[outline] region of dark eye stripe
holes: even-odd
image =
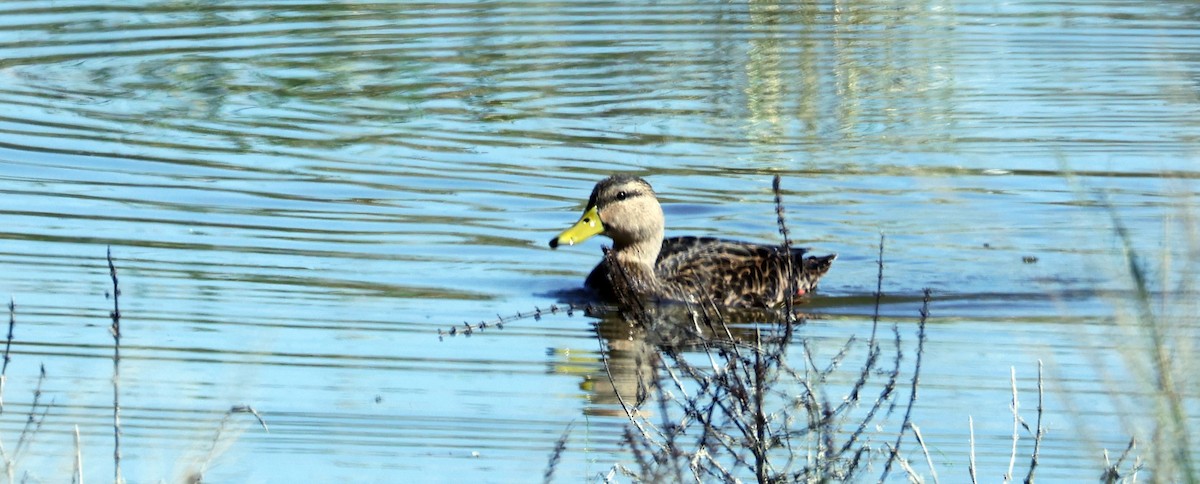
[[[645,195],[653,196],[653,192],[650,186],[642,180],[629,177],[614,176],[604,180],[595,186],[588,201],[587,208],[606,205]],[[620,192],[625,192],[625,199],[617,197]]]
[[[631,199],[637,197],[642,196],[646,194],[646,192],[639,190],[622,190],[612,196],[613,197],[608,201],[623,201]]]

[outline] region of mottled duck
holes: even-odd
[[[578,243],[596,235],[604,235],[612,239],[611,259],[618,267],[615,272],[603,259],[586,279],[585,285],[609,300],[615,299],[613,280],[608,273],[619,274],[635,295],[658,300],[752,308],[777,307],[790,298],[795,299],[813,292],[819,280],[829,269],[837,254],[806,257],[807,249],[792,248],[786,253],[781,245],[760,244],[707,237],[664,237],[664,214],[650,184],[637,176],[615,175],[602,180],[595,186],[583,215],[579,221],[550,241],[550,248]]]

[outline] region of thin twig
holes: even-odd
[[[843,407],[858,404],[860,390],[864,388],[881,354],[881,350],[877,338],[877,331],[880,315],[884,266],[885,235],[881,233],[878,247],[877,270],[877,285],[874,295],[874,306],[872,316],[872,326],[871,335],[867,343],[867,356],[859,375],[843,403],[834,413],[840,413]],[[842,455],[852,447],[866,430],[878,411],[882,406],[884,402],[890,401],[897,375],[897,371],[892,371],[888,381],[855,431],[850,436],[838,451],[836,455]],[[898,370],[900,348],[897,342],[897,357],[895,370]],[[851,337],[843,351],[847,349],[855,337]],[[821,375],[823,382],[826,375]],[[832,364],[829,371],[833,369]],[[832,361],[837,361],[840,357]]]
[[[1004,476],[1004,482],[1011,482],[1013,477],[1013,470],[1015,465],[1019,435],[1020,420],[1019,413],[1019,405],[1018,392],[1015,375],[1015,366],[1010,366],[1010,377],[1012,397],[1011,405],[1011,409],[1013,416],[1013,429],[1012,433],[1010,459],[1008,469]]]
[[[255,417],[257,421],[263,429],[265,431],[269,433],[269,427],[259,412],[251,406],[242,404],[244,405],[237,405],[233,406],[227,411],[226,416],[228,416],[237,413],[248,413]]]
[[[480,321],[476,323],[463,322],[461,326],[452,326],[444,331],[440,327],[437,331],[440,342],[446,336],[454,337],[461,333],[468,336],[492,327],[503,329],[505,324],[524,319],[532,319],[539,322],[543,316],[564,313],[569,317],[573,317],[576,311],[580,311],[588,315],[600,314],[613,310],[609,306],[594,304],[579,305],[568,303],[563,306],[555,304],[545,309],[535,306],[532,311],[522,312],[506,315],[497,314],[495,319]]]
[[[1134,448],[1135,448],[1136,440],[1132,437],[1127,446],[1118,459],[1114,467],[1120,467],[1124,461],[1128,458]]]
[[[880,233],[877,262],[877,285],[874,297],[874,307],[872,319],[872,325],[871,342],[874,343],[879,320],[881,300],[883,296],[882,289],[884,266],[884,260],[883,256],[886,238],[885,234]]]
[[[547,484],[553,482],[554,472],[566,447],[566,443],[573,427],[573,423],[568,425],[562,434],[556,442],[550,457],[547,468],[544,474],[543,482]]]
[[[919,484],[923,484],[924,480],[911,466],[906,459],[901,456],[896,459],[901,467],[907,475],[910,483]],[[898,451],[891,444],[885,443],[889,450],[894,453]]]
[[[1136,440],[1132,437],[1126,448],[1118,459],[1116,463],[1111,463],[1109,459],[1108,449],[1103,449],[1103,454],[1105,462],[1105,470],[1101,480],[1106,483],[1124,482],[1121,477],[1120,472],[1120,468],[1124,461],[1135,447]],[[1135,463],[1132,467],[1135,475],[1140,466],[1139,466],[1135,457]]]
[[[788,229],[785,222],[784,209],[782,202],[781,189],[781,178],[777,173],[773,179],[772,186],[775,198],[775,202],[779,231],[783,238],[784,248],[791,247],[791,242]]]
[[[968,415],[969,439],[969,467],[968,467],[970,478],[972,484],[977,484],[975,452],[975,443],[973,423],[973,416]]]
[[[785,210],[782,202],[781,185],[781,178],[777,173],[773,179],[772,188],[773,188],[778,228],[783,240],[782,245],[782,253],[786,266],[784,273],[787,279],[787,294],[784,298],[785,319],[784,324],[784,337],[780,343],[779,349],[781,354],[785,352],[790,343],[793,332],[793,324],[796,320],[795,316],[793,299],[798,291],[796,284],[798,274],[794,273],[794,263],[791,248],[791,241],[785,218]]]
[[[770,444],[767,439],[767,416],[764,408],[767,383],[767,365],[762,356],[762,350],[761,331],[756,327],[755,331],[756,345],[758,349],[754,352],[754,374],[752,382],[754,386],[753,408],[751,410],[754,421],[755,437],[752,449],[755,456],[755,471],[758,482],[763,483],[768,482],[768,470],[770,466],[768,459]]]
[[[18,459],[24,449],[32,439],[41,425],[38,419],[38,410],[41,405],[42,387],[47,375],[45,369],[44,365],[41,365],[39,377],[33,395],[33,399],[24,427],[19,435],[17,444],[13,452],[14,461]]]
[[[913,431],[915,437],[923,452],[932,477],[935,484],[939,483],[938,476],[930,454],[921,434],[919,427],[915,424],[911,424],[910,427]]]
[[[0,369],[0,375],[6,375],[6,370],[11,360],[10,355],[12,342],[14,338],[15,316],[15,300],[10,297],[9,312],[9,323],[5,347],[3,355],[3,365]],[[2,411],[2,404],[0,404],[0,411]]]
[[[111,245],[107,251],[107,259],[112,285],[113,310],[109,313],[112,323],[110,330],[114,340],[113,367],[113,425],[114,447],[113,455],[114,459],[114,483],[119,484],[123,482],[120,464],[121,459],[120,440],[121,432],[119,395],[120,371],[120,343],[121,337],[119,299],[120,292],[117,273],[112,256]]]
[[[4,405],[3,392],[6,381],[6,371],[11,359],[10,355],[12,342],[14,337],[15,317],[15,300],[10,297],[10,302],[8,306],[9,312],[9,321],[8,330],[5,347],[3,354],[3,365],[0,369],[0,415],[3,415]]]
[[[710,466],[703,469],[719,478],[723,482],[738,482],[734,475],[728,470],[708,452],[705,448],[701,447],[693,460],[697,462],[700,459],[708,460]],[[697,481],[700,482],[699,475],[700,474],[696,473]]]
[[[15,301],[10,295],[10,302],[8,306],[9,312],[9,328],[4,351],[3,352],[3,365],[0,369],[0,414],[3,414],[4,406],[4,390],[7,380],[6,370],[10,360],[11,344],[13,339],[15,323]],[[0,460],[2,460],[9,483],[14,482],[16,450],[11,460],[1,441],[0,443]]]
[[[925,288],[923,292],[923,299],[918,322],[918,333],[917,352],[914,365],[914,372],[911,382],[910,398],[909,398],[901,427],[887,461],[880,481],[885,481],[893,461],[899,454],[904,434],[910,425],[912,410],[918,397],[918,389],[924,344],[926,337],[925,330],[929,312],[929,304],[931,300],[931,289]]]
[[[644,426],[642,420],[636,417],[631,406],[626,403],[612,374],[608,356],[608,351],[604,344],[603,336],[597,331],[597,337],[601,345],[601,359],[604,366],[605,372],[610,384],[614,390],[614,393],[627,418],[639,431],[644,442],[649,443],[658,443],[651,436]],[[654,429],[661,437],[665,437],[658,429]]]
[[[670,400],[662,384],[662,380],[659,376],[659,367],[664,366],[662,361],[653,361],[651,367],[652,382],[659,397],[657,400],[662,421],[660,428],[665,432],[666,439],[663,445],[669,457],[670,470],[674,472],[674,482],[683,482],[683,472],[679,464],[677,457],[682,454],[677,441],[681,434],[682,425],[677,425],[671,419],[668,404]],[[674,359],[676,355],[670,348],[664,348],[663,352],[669,355]],[[639,313],[648,317],[645,313],[639,309]]]
[[[204,473],[206,472],[208,467],[224,449],[218,449],[223,433],[231,420],[234,414],[244,413],[251,414],[265,431],[270,432],[267,424],[259,412],[251,406],[242,404],[244,405],[235,405],[225,412],[219,424],[209,445],[208,453],[200,463],[199,470],[193,473],[189,482],[202,482]]]
[[[10,302],[8,306],[9,312],[9,328],[7,340],[3,354],[3,366],[0,370],[0,414],[3,414],[4,406],[4,400],[3,395],[7,379],[6,372],[10,357],[11,344],[13,337],[13,329],[15,325],[15,300],[10,296]],[[9,483],[14,482],[15,464],[13,460],[9,456],[1,441],[0,444],[0,459],[3,463]]]
[[[1038,464],[1039,458],[1040,446],[1044,432],[1042,425],[1044,388],[1043,387],[1043,363],[1041,359],[1038,360],[1038,397],[1037,418],[1035,436],[1034,447],[1028,472],[1024,482],[1026,484],[1033,484],[1035,470]]]
[[[74,438],[75,454],[73,480],[73,484],[84,484],[83,473],[81,440],[78,425],[74,425]]]

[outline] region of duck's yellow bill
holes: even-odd
[[[551,248],[557,248],[560,244],[571,245],[581,242],[593,236],[603,233],[605,230],[598,214],[597,208],[593,206],[585,212],[581,218],[574,225],[567,229],[551,240],[549,244]]]

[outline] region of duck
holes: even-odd
[[[720,306],[730,308],[777,308],[789,301],[796,302],[808,296],[816,289],[818,281],[828,272],[838,254],[811,256],[806,248],[785,248],[780,245],[754,243],[713,237],[683,236],[666,238],[664,213],[652,186],[642,178],[627,174],[616,174],[599,181],[595,186],[582,215],[577,222],[549,241],[551,249],[578,244],[598,234],[612,239],[612,247],[585,280],[585,285],[605,300],[616,301],[618,288],[614,286],[615,276],[623,278],[626,287],[638,297],[655,300]]]

